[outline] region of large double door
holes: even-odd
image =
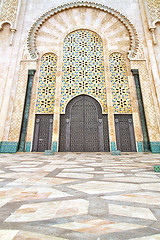
[[[59,149],[60,151],[83,152],[90,152],[109,151],[108,121],[107,115],[103,115],[101,111],[101,107],[97,101],[91,97],[84,95],[82,95],[75,98],[68,104],[65,115],[61,115],[60,124],[60,134]]]
[[[67,106],[65,114],[61,115],[60,120],[60,130],[59,147],[59,151],[82,152],[98,152],[109,151],[109,141],[108,120],[107,115],[102,113],[101,107],[97,101],[93,98],[86,95],[81,95],[71,100]],[[130,114],[115,114],[115,125],[116,135],[117,149],[123,152],[135,152],[136,150],[135,138],[134,131],[132,115]],[[49,114],[43,114],[39,115],[36,115],[34,137],[32,150],[38,152],[43,152],[46,150],[51,149],[52,138],[53,124],[53,115]]]

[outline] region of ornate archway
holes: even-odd
[[[74,28],[76,28],[78,22],[78,26],[86,26],[86,24],[98,30],[99,23],[95,22],[95,18],[96,14],[91,14],[93,16],[90,16],[90,10],[93,12],[96,11],[103,12],[102,16],[100,16],[100,23],[103,23],[103,25],[106,25],[102,32],[106,31],[106,28],[110,28],[110,25],[107,26],[107,21],[112,19],[107,19],[107,15],[112,16],[114,23],[119,22],[119,26],[120,25],[124,26],[126,32],[128,32],[130,41],[129,43],[129,57],[131,58],[135,57],[139,44],[138,35],[135,28],[128,18],[116,10],[104,5],[92,2],[74,2],[69,4],[65,4],[59,7],[51,9],[51,10],[45,13],[40,17],[34,23],[31,28],[27,40],[27,44],[30,55],[32,59],[37,59],[39,52],[37,44],[37,35],[39,35],[39,31],[41,27],[46,25],[47,21],[49,24],[49,29],[51,29],[55,32],[57,29],[60,37],[65,31],[65,29],[70,29],[69,32]],[[87,15],[89,16],[87,20],[85,18],[83,22],[83,13],[80,21],[76,19],[78,16],[76,10],[77,8],[81,8],[89,10]],[[50,20],[52,17],[54,20],[52,24],[56,27],[51,26]],[[57,35],[53,34],[54,40],[57,39]],[[88,20],[90,17],[93,18],[91,22]],[[70,11],[66,16],[65,12]],[[125,30],[120,29],[120,33]],[[60,16],[62,13],[63,17]],[[47,30],[46,34],[49,32]],[[52,34],[51,32],[48,36]],[[98,20],[98,15],[97,18]]]
[[[59,151],[84,152],[90,152],[109,151],[109,143],[108,122],[107,115],[102,114],[102,110],[100,104],[93,98],[86,95],[81,95],[74,98],[68,103],[66,110],[66,114],[61,114],[60,128]]]

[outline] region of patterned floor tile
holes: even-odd
[[[77,190],[82,191],[89,194],[95,194],[106,193],[117,192],[129,190],[138,190],[140,189],[138,185],[125,183],[118,183],[99,181],[94,181],[85,183],[80,184],[72,185],[70,187]]]
[[[13,240],[16,235],[18,232],[18,230],[0,230],[0,240]]]
[[[147,177],[148,178],[143,177],[135,178],[135,176],[129,177],[125,176],[122,180],[122,178],[116,178],[116,175],[114,179],[104,178],[104,180],[107,180],[112,181],[110,180],[117,182],[115,181],[121,182],[136,183],[152,182],[160,182],[160,178],[153,178],[151,181],[151,179]]]
[[[68,229],[80,232],[85,232],[95,234],[100,234],[100,235],[105,233],[120,232],[126,230],[131,230],[140,228],[144,228],[145,226],[134,224],[124,223],[120,223],[107,220],[97,219],[88,221],[80,222],[74,222],[62,224],[54,225],[59,228]]]
[[[129,240],[160,240],[160,234],[156,234],[156,235],[149,236],[137,238],[131,239]]]
[[[88,212],[88,201],[82,199],[79,199],[75,200],[69,200],[63,201],[47,202],[41,203],[27,204],[23,205],[17,210],[8,218],[7,218],[5,222],[22,222],[37,221],[50,219],[55,218],[73,216],[87,214]]]
[[[75,178],[82,179],[80,178],[84,179],[82,178],[88,179],[89,178],[93,178],[93,174],[89,174],[79,173],[77,175],[77,172],[73,173],[74,172],[70,173],[68,172],[66,173],[63,172],[59,174],[56,176],[61,177],[71,178]]]
[[[148,183],[143,183],[145,184],[141,184],[142,189],[147,190],[156,191],[160,191],[160,183],[154,183],[156,184]],[[152,180],[151,181],[152,183]]]
[[[109,212],[110,214],[124,216],[137,218],[141,218],[148,219],[156,221],[157,220],[153,214],[150,210],[151,209],[138,207],[123,206],[115,204],[108,204]]]
[[[44,235],[44,234],[35,233],[31,232],[21,231],[19,232],[18,232],[14,238],[11,240],[68,240],[66,239],[57,237]]]
[[[113,156],[109,153],[57,153],[51,156],[47,156],[39,153],[19,153],[15,154],[0,154],[0,240],[120,240],[127,240],[131,239],[142,240],[160,240],[160,173],[154,173],[154,165],[158,165],[160,160],[160,155],[132,153]]]
[[[160,193],[154,192],[134,192],[132,193],[119,195],[117,196],[105,196],[101,198],[106,199],[115,200],[119,201],[130,202],[134,203],[134,202],[138,203],[154,205],[160,205]]]

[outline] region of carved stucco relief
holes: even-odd
[[[10,45],[12,45],[13,39],[13,35],[16,30],[17,26],[18,17],[20,9],[21,0],[2,0],[0,8],[0,30],[4,29],[3,28],[3,25],[6,23],[10,24],[10,29],[12,33],[11,36]]]
[[[129,55],[127,56],[131,59],[135,58],[139,45],[139,40],[137,32],[135,28],[128,18],[119,12],[118,11],[106,6],[99,4],[91,2],[73,2],[75,3],[65,4],[59,7],[52,9],[49,11],[45,13],[40,17],[37,20],[32,26],[29,32],[27,43],[28,48],[31,58],[34,59],[38,58],[38,54],[36,42],[36,38],[38,34],[39,30],[44,23],[53,16],[65,10],[85,7],[83,8],[97,9],[105,13],[109,14],[122,23],[125,27],[129,35],[130,41]]]
[[[153,39],[153,43],[156,44],[157,42],[155,35],[156,23],[159,22],[160,22],[160,0],[146,0],[145,4],[147,17],[148,21],[149,28],[151,31]]]

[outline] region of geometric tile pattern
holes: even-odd
[[[77,201],[77,199],[75,200],[53,201],[51,201],[47,203],[27,204],[22,205],[17,211],[6,219],[5,222],[21,222],[22,212],[24,213],[23,216],[23,222],[27,222],[31,220],[33,221],[48,220],[48,216],[50,219],[56,217],[60,218],[61,217],[67,217],[77,215],[87,214],[88,210],[89,202],[85,200],[81,199]],[[63,193],[62,196],[64,197],[68,194]],[[52,198],[57,197],[53,193]],[[44,212],[43,213],[40,217],[40,212]],[[48,215],[50,214],[50,218]]]
[[[155,220],[155,221],[157,220],[153,214],[150,209],[143,208],[139,207],[124,206],[120,206],[116,204],[108,204],[109,209],[109,213],[111,214],[125,216],[133,217],[138,218],[142,218],[146,219]]]
[[[157,142],[153,141],[155,142],[150,142],[151,152],[154,153],[160,153],[160,141],[158,142]]]
[[[18,146],[18,142],[12,142],[6,141],[8,142],[3,141],[2,143],[1,141],[0,152],[5,153],[16,153],[17,151]]]
[[[80,221],[61,224],[53,225],[55,228],[55,226],[59,228],[65,229],[69,229],[73,231],[77,231],[87,233],[91,233],[93,234],[98,232],[100,234],[116,232],[120,232],[126,230],[131,230],[140,228],[144,228],[144,226],[142,225],[127,223],[125,223],[125,224],[114,221],[105,220],[101,219],[92,219],[94,220]]]
[[[158,166],[154,166],[154,171],[156,172],[160,172],[160,165],[156,165]]]
[[[113,109],[114,113],[130,113],[132,112],[130,94],[128,81],[126,63],[124,57],[121,53],[113,53],[109,58],[110,67],[111,79],[112,100],[113,104]]]
[[[16,96],[14,102],[14,106],[11,119],[11,123],[9,132],[8,141],[12,141],[17,142],[19,141],[19,135],[21,127],[23,111],[24,109],[24,105],[26,93],[27,84],[28,80],[28,70],[31,69],[36,69],[36,62],[27,62],[23,61],[25,62],[21,62],[19,76],[17,84]]]
[[[137,239],[156,240],[160,239],[160,173],[154,173],[154,166],[159,164],[160,158],[160,154],[150,154],[134,153],[129,155],[125,154],[118,156],[113,156],[107,153],[58,153],[48,156],[38,153],[27,153],[23,154],[17,153],[15,154],[0,154],[0,239],[5,240],[28,240],[30,239],[39,240],[112,240]]]
[[[34,128],[35,120],[36,109],[37,95],[37,88],[39,80],[39,73],[37,72],[36,71],[35,75],[32,88],[31,100],[30,105],[29,114],[27,130],[26,139],[26,151],[31,151],[31,144],[33,137]]]
[[[139,76],[141,88],[143,99],[143,103],[145,111],[146,118],[149,136],[150,141],[153,145],[155,140],[156,142],[157,140],[156,146],[157,144],[157,153],[159,150],[159,145],[158,141],[160,141],[160,137],[159,130],[157,122],[156,108],[154,103],[153,96],[154,98],[151,86],[152,82],[150,82],[150,81],[146,64],[146,61],[132,61],[131,66],[132,69],[138,69],[139,71]]]
[[[91,31],[87,30],[79,30],[71,33],[66,37],[64,42],[63,57],[63,67],[62,90],[61,113],[65,113],[65,107],[69,100],[78,95],[82,94],[86,94],[92,96],[98,100],[101,104],[103,113],[107,113],[107,103],[105,82],[104,65],[103,49],[103,45],[101,37],[97,34]]]
[[[147,0],[148,7],[152,21],[160,19],[160,1],[158,0]]]
[[[53,114],[54,109],[54,105],[55,85],[56,81],[57,61],[57,57],[55,54],[51,53],[47,53],[42,57],[41,62],[40,72],[39,83],[38,92],[37,96],[36,111],[37,114],[42,113],[40,114],[46,113],[44,114],[49,113]]]
[[[3,1],[1,14],[0,15],[0,22],[7,21],[11,22],[13,24],[15,23],[17,11],[19,0],[5,0],[7,1]]]

